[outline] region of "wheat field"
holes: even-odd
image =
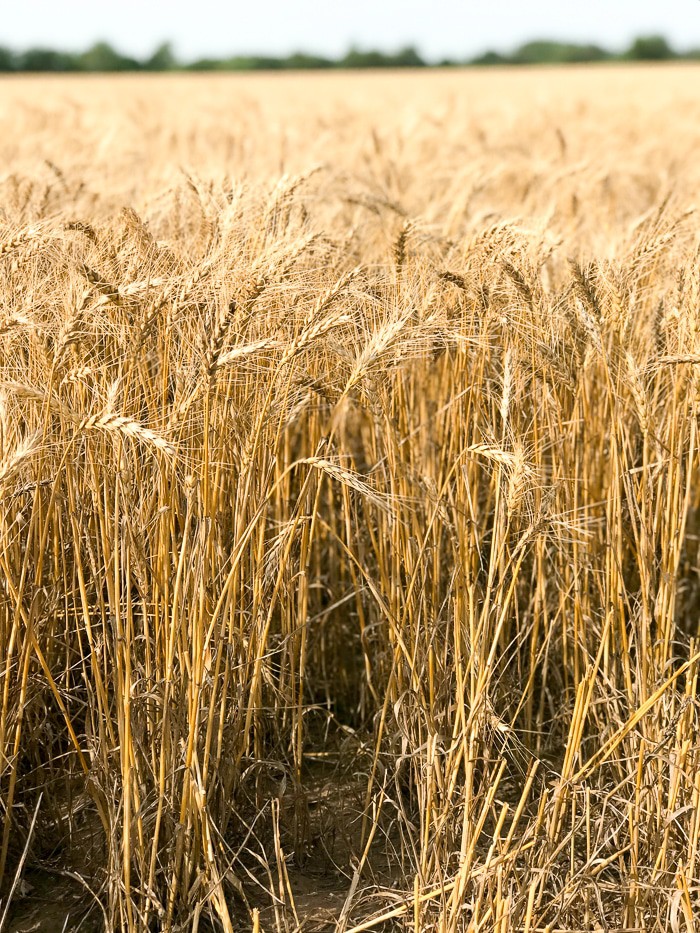
[[[621,67],[350,75],[25,78],[0,82],[0,930],[413,932],[696,931],[700,922],[700,452],[700,283],[699,279],[700,103],[697,66]]]

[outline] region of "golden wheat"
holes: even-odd
[[[366,75],[23,80],[0,85],[0,233],[0,920],[20,929],[191,930],[412,930],[416,933],[695,929],[700,911],[700,448],[700,284],[697,265],[698,117],[695,66]]]

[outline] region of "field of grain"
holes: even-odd
[[[692,207],[700,189],[700,74],[694,66],[343,75],[3,79],[0,94],[0,931],[414,931],[694,931],[700,922],[700,451],[700,225]]]

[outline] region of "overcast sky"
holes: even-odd
[[[20,49],[36,44],[65,49],[82,49],[98,39],[107,39],[123,52],[144,55],[164,40],[172,40],[177,54],[186,59],[250,52],[277,54],[300,50],[337,55],[353,44],[390,50],[413,43],[429,58],[462,57],[490,48],[507,49],[529,39],[543,37],[595,42],[622,49],[634,35],[662,32],[680,48],[700,45],[700,0],[503,0],[263,0],[79,0],[0,0],[0,44]]]

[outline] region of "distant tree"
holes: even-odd
[[[16,57],[13,51],[5,47],[0,47],[0,72],[11,72],[15,70],[17,65]]]
[[[609,60],[613,57],[609,51],[595,44],[566,44],[563,46],[564,60],[568,63],[581,63],[603,61]]]
[[[74,71],[108,72],[137,70],[166,71],[182,68],[189,71],[277,71],[286,69],[373,68],[427,67],[427,63],[413,45],[391,52],[351,47],[343,57],[335,59],[304,52],[295,52],[286,57],[255,55],[238,55],[226,59],[202,58],[185,65],[179,63],[169,42],[163,43],[143,62],[118,52],[108,42],[96,43],[84,53],[77,54],[44,48],[32,48],[20,53],[0,46],[0,72],[25,71],[57,72]],[[662,35],[638,37],[622,55],[614,54],[595,44],[580,44],[546,40],[536,40],[526,43],[507,55],[490,49],[463,64],[475,65],[582,63],[617,59],[647,61],[661,61],[673,59],[700,60],[700,48],[679,54]],[[447,67],[461,64],[451,59],[444,59],[437,64]]]
[[[191,62],[183,66],[184,70],[198,72],[222,70],[223,64],[221,59],[203,58]]]
[[[609,60],[612,56],[604,49],[594,44],[582,44],[566,43],[548,40],[535,40],[524,44],[508,55],[490,51],[472,60],[470,64],[486,65],[507,64],[540,64],[579,63]]]
[[[393,55],[388,56],[390,67],[425,67],[426,63],[420,55],[414,46],[406,46]]]
[[[281,58],[261,56],[236,56],[222,61],[221,66],[223,70],[244,71],[271,70],[280,70],[284,68],[284,62]]]
[[[624,57],[631,60],[650,61],[655,61],[668,60],[677,57],[675,52],[664,37],[659,35],[638,37],[634,40]]]
[[[178,63],[173,51],[171,43],[165,42],[159,46],[147,60],[143,64],[144,69],[150,71],[167,71],[177,69]]]
[[[561,48],[559,43],[545,40],[533,40],[522,45],[514,51],[510,57],[514,63],[523,64],[532,64],[549,63],[561,61]]]
[[[252,70],[282,70],[285,66],[284,61],[282,58],[271,56],[254,56],[250,59]]]
[[[490,50],[474,58],[469,61],[468,64],[477,65],[485,65],[489,66],[496,65],[501,65],[509,61],[507,58],[501,54],[492,50]]]
[[[340,68],[376,68],[399,67],[422,67],[426,65],[414,46],[408,46],[395,53],[386,53],[376,50],[361,51],[355,47],[351,47],[344,57],[337,63]]]
[[[344,68],[380,68],[385,66],[385,57],[382,52],[374,51],[362,51],[357,48],[352,46],[344,56],[338,62],[339,67]]]
[[[333,67],[335,63],[331,60],[324,57],[319,56],[302,52],[298,52],[290,55],[284,61],[284,67],[291,69],[325,69]]]
[[[119,53],[108,43],[104,41],[99,41],[79,57],[80,69],[91,72],[111,72],[137,70],[140,68],[140,64],[136,59],[124,56]]]
[[[78,57],[70,53],[60,52],[45,48],[32,48],[17,56],[17,70],[31,72],[62,72],[78,70],[80,66]]]

